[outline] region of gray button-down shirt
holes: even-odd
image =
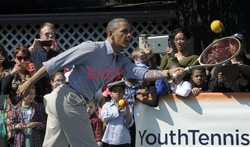
[[[124,53],[116,54],[113,50],[107,39],[105,42],[94,42],[88,41],[84,42],[79,45],[72,48],[62,53],[48,61],[43,63],[49,75],[50,75],[59,70],[69,67],[73,67],[73,68],[69,76],[69,84],[78,92],[84,96],[91,100],[98,89],[121,73],[125,75],[128,78],[143,79],[144,74],[148,69],[141,68],[130,62],[128,58]]]

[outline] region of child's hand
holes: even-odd
[[[30,128],[35,128],[38,124],[38,122],[32,122],[25,125],[27,126],[25,127]]]
[[[145,89],[138,89],[136,93],[136,98],[137,98],[141,101],[143,101],[143,99],[150,99],[152,96],[149,91],[148,91]]]
[[[141,101],[143,101],[144,97],[143,98],[143,94],[137,94],[136,97],[137,98]]]
[[[191,90],[193,95],[196,96],[200,93],[202,92],[202,88],[199,88],[195,87]]]
[[[127,104],[127,100],[123,98],[124,99],[120,99],[118,102],[118,105],[120,109],[120,110],[124,110],[126,108]]]
[[[7,139],[10,139],[12,137],[12,133],[13,132],[9,131],[8,130]]]
[[[126,106],[124,106],[118,105],[118,109],[119,111],[123,111],[126,110]]]
[[[226,80],[226,76],[221,73],[223,72],[219,72],[218,75],[218,83],[224,83]]]
[[[152,48],[149,46],[147,46],[144,50],[145,54],[147,55],[147,59],[149,59],[153,57],[154,55],[152,51]]]
[[[175,54],[173,48],[169,47],[167,48],[166,49],[166,54],[168,54],[171,58],[175,58]]]
[[[15,125],[15,129],[20,129],[21,130],[25,128],[25,125],[22,123],[17,123],[19,124]]]
[[[119,112],[121,109],[121,108],[118,103],[118,102],[115,101],[115,104]]]
[[[1,74],[1,77],[5,77],[10,75],[10,73],[5,71],[4,70]]]
[[[240,73],[240,77],[236,80],[236,84],[237,83],[243,86],[247,86],[248,82],[248,79],[244,78]]]

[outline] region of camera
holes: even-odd
[[[52,44],[52,40],[43,40],[45,41],[40,41],[41,46],[45,46],[50,47]]]

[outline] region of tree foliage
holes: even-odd
[[[247,15],[247,11],[249,8],[246,0],[177,0],[177,13],[179,25],[188,29],[193,33],[194,37],[194,41],[195,53],[197,54],[201,53],[202,49],[211,43],[213,39],[232,35],[236,33],[242,33],[247,39],[249,35],[249,28],[247,27],[250,23]],[[221,20],[224,26],[225,30],[221,33],[217,34],[212,32],[210,28],[210,25],[213,20]]]

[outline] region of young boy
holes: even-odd
[[[98,147],[102,147],[103,145],[102,141],[100,140],[102,140],[103,132],[103,124],[101,120],[97,117],[96,113],[98,106],[98,100],[99,99],[95,98],[88,104],[87,105],[87,112],[89,116],[89,118],[91,122],[92,127],[94,135],[95,138],[98,145]]]
[[[120,106],[118,102],[119,102],[119,100],[123,99],[124,95],[125,84],[123,80],[119,81],[118,81],[108,84],[108,87],[110,91],[111,101],[107,102],[103,105],[101,113],[101,117],[102,121],[106,123],[106,129],[103,136],[102,140],[104,144],[104,147],[116,146],[123,147],[129,147],[131,142],[131,137],[128,129],[133,123],[133,121],[129,106],[128,105]]]
[[[41,131],[45,130],[45,124],[46,118],[45,113],[41,106],[34,102],[35,95],[36,96],[35,88],[33,85],[30,90],[29,94],[23,98],[22,99],[13,109],[12,111],[11,122],[12,128],[13,128],[15,132],[14,139],[14,146],[28,146],[41,147],[43,142],[44,135]]]
[[[205,68],[194,68],[191,73],[191,78],[190,82],[192,85],[192,93],[195,97],[196,96],[200,93],[202,92],[206,92],[209,91],[208,85],[207,81],[206,70]]]

